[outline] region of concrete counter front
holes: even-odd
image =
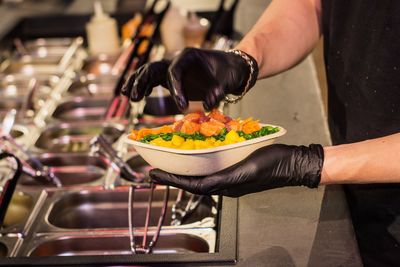
[[[238,248],[239,256],[238,266],[362,266],[356,241],[341,187],[337,186],[321,187],[316,190],[297,188],[278,189],[247,196],[239,200],[239,223]]]

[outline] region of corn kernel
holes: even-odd
[[[216,141],[217,140],[213,137],[209,138],[207,138],[206,141],[208,145],[213,146]]]
[[[230,131],[229,131],[225,138],[225,142],[229,144],[235,143],[238,142],[240,137],[239,136],[237,132],[233,130],[232,130]]]
[[[177,147],[181,146],[185,141],[185,139],[184,138],[177,135],[173,135],[172,140],[171,138],[172,145],[173,145]]]
[[[195,142],[191,139],[189,139],[185,141],[180,147],[182,149],[193,149],[195,148],[194,143]]]
[[[223,141],[218,140],[216,142],[215,140],[214,146],[217,147],[223,145],[222,142]]]
[[[205,141],[199,140],[195,140],[194,143],[195,149],[202,149],[207,148],[207,143]]]

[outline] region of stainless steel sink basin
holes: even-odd
[[[133,253],[130,250],[130,241],[128,236],[93,236],[89,237],[68,236],[45,242],[37,246],[30,254],[30,256],[67,256],[90,255],[128,255]],[[152,252],[156,254],[173,253],[205,253],[209,252],[209,246],[206,240],[194,235],[178,233],[176,234],[162,234]],[[139,243],[143,239],[139,236],[135,241]]]
[[[44,74],[55,75],[62,74],[63,69],[62,71],[58,65],[61,59],[60,56],[40,58],[40,57],[25,56],[24,58],[18,59],[13,60],[10,64],[5,70],[4,73],[10,74],[17,73],[25,75],[35,75],[40,74],[38,75]]]
[[[7,74],[18,73],[28,75],[47,74],[62,75],[68,66],[73,63],[74,59],[76,59],[77,53],[83,42],[83,38],[79,37],[73,39],[68,46],[62,45],[55,45],[51,44],[48,46],[44,43],[41,44],[37,43],[30,43],[27,47],[23,47],[24,51],[23,53],[15,54],[12,58],[7,60],[3,65],[3,73],[9,73]]]
[[[17,138],[18,138],[24,135],[24,133],[22,131],[14,129],[12,129],[10,133],[11,136],[16,139]]]
[[[106,161],[99,157],[95,157],[84,154],[43,154],[38,158],[43,165],[48,166],[50,170],[54,172],[64,186],[68,186],[92,183],[101,179],[106,172],[108,165]],[[50,186],[55,186],[47,181],[39,181],[27,176],[22,176],[19,181],[20,185],[31,186],[41,186],[45,185]]]
[[[128,190],[124,189],[118,190],[88,191],[80,192],[76,192],[62,196],[50,209],[47,221],[55,227],[70,229],[118,228],[128,228]],[[134,220],[133,223],[135,227],[143,227],[145,222],[149,193],[149,189],[137,189],[135,192],[133,215]],[[155,189],[154,196],[152,214],[150,221],[149,226],[156,226],[161,209],[164,192],[163,188]],[[200,221],[207,217],[212,217],[211,207],[206,204],[201,204],[191,217],[191,221]],[[178,193],[178,189],[171,189],[167,212],[164,224],[166,226],[171,224],[171,213],[172,206],[175,202]]]
[[[16,139],[20,138],[25,135],[28,134],[29,130],[25,127],[24,126],[15,124],[12,129],[11,128],[10,135],[15,139]]]
[[[9,111],[11,109],[20,109],[24,100],[23,98],[16,98],[12,97],[14,98],[6,98],[0,99],[0,111],[5,112]]]
[[[95,75],[97,76],[111,74],[113,66],[117,60],[118,56],[108,56],[104,54],[103,55],[90,57],[85,60],[82,69],[82,71],[86,73]]]
[[[62,57],[66,52],[74,40],[75,39],[69,38],[40,38],[30,41],[26,41],[24,44],[26,51],[31,55],[38,57]]]
[[[97,76],[90,74],[80,76],[77,80],[72,83],[68,90],[68,93],[75,96],[84,96],[93,95],[98,97],[102,96],[106,96],[111,98],[118,77],[114,75],[103,75]]]
[[[18,246],[17,244],[21,241],[20,237],[15,236],[3,235],[1,236],[0,237],[0,259],[1,257],[0,263],[3,263],[4,260],[6,260],[6,258],[13,257],[15,256],[16,249]]]
[[[25,221],[28,217],[33,207],[33,197],[28,194],[21,192],[15,192],[12,197],[11,201],[8,207],[5,218],[4,219],[4,227],[7,228],[15,226]]]
[[[71,45],[74,40],[73,38],[37,38],[39,39],[29,40],[24,42],[24,47],[29,50],[39,47],[67,47]]]
[[[83,122],[81,123],[65,123],[47,127],[41,134],[35,144],[36,147],[47,152],[88,152],[90,145],[90,140],[94,137],[102,133],[104,135],[108,138],[110,142],[115,142],[122,133],[123,126],[115,124],[100,123],[94,122]]]
[[[6,257],[7,255],[8,250],[6,245],[0,242],[0,257]]]
[[[128,191],[99,191],[95,192],[77,192],[66,195],[54,204],[48,216],[48,222],[53,225],[60,228],[75,229],[112,228],[128,228]],[[137,227],[144,227],[144,219],[146,214],[147,202],[149,190],[144,189],[142,190],[137,190],[135,194],[134,219],[134,225]],[[150,226],[155,226],[158,221],[158,216],[162,206],[163,190],[156,190],[154,195],[153,210],[155,216],[150,220]],[[169,225],[171,216],[171,207],[174,202],[170,201],[164,225]],[[172,200],[175,194],[173,193],[170,199]]]
[[[109,98],[103,98],[81,97],[77,97],[69,101],[64,102],[58,106],[53,114],[53,117],[66,122],[79,121],[96,120],[103,119],[109,102]]]
[[[0,121],[2,121],[6,115],[9,110],[14,109],[18,110],[21,109],[24,99],[22,98],[2,98],[4,99],[0,99]]]
[[[55,86],[59,82],[59,78],[56,76],[40,75],[36,75],[35,77],[19,74],[14,74],[10,75],[0,75],[0,97],[24,97],[28,95],[34,86],[38,87],[35,93],[36,96],[41,96],[49,94],[51,92],[51,88]]]
[[[27,95],[32,88],[33,84],[33,79],[24,75],[22,76],[25,77],[21,79],[22,75],[5,75],[7,76],[2,76],[0,82],[0,96],[1,98],[8,97],[23,97]]]
[[[59,78],[55,76],[38,76],[34,78],[25,75],[17,74],[11,75],[0,75],[0,118],[5,116],[3,115],[11,109],[15,109],[19,112],[24,106],[24,112],[29,111],[26,109],[32,110],[34,112],[40,109],[43,105],[45,100],[48,96],[55,85],[59,82]],[[30,116],[34,116],[33,112]]]

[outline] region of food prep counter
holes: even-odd
[[[128,125],[126,121],[102,121],[116,78],[111,76],[103,76],[101,80],[91,81],[76,74],[81,70],[90,69],[91,60],[75,52],[76,57],[61,71],[46,73],[50,79],[44,80],[38,79],[43,95],[49,95],[48,88],[52,87],[51,102],[47,102],[37,93],[36,111],[40,116],[32,116],[39,121],[15,124],[12,133],[15,139],[29,147],[42,163],[51,167],[66,188],[57,188],[48,181],[39,182],[27,177],[21,177],[12,205],[25,211],[25,216],[16,223],[12,221],[1,230],[0,243],[0,255],[9,257],[0,259],[0,266],[35,264],[41,266],[59,264],[89,265],[94,264],[111,265],[216,266],[362,266],[344,195],[340,186],[321,187],[314,190],[302,188],[282,188],[245,196],[238,199],[228,198],[203,198],[193,214],[187,217],[187,221],[171,226],[174,202],[182,191],[171,189],[166,203],[167,213],[154,254],[133,254],[130,249],[129,212],[129,198],[133,198],[133,223],[136,230],[134,240],[137,244],[143,241],[146,212],[150,188],[138,188],[133,196],[129,182],[119,179],[108,157],[94,153],[89,141],[99,133],[103,133],[109,142],[118,147],[118,139]],[[127,153],[125,159],[136,172],[146,173],[149,167],[135,155]],[[153,194],[154,215],[162,210],[165,187],[156,187]],[[13,35],[20,20],[16,20],[14,25],[5,28],[1,36]],[[157,230],[157,216],[149,221],[150,238]],[[296,129],[283,142],[294,143],[298,142]],[[328,143],[328,137],[324,131],[316,138]],[[94,97],[90,96],[91,89],[99,93]],[[33,124],[42,126],[36,132]],[[14,70],[9,69],[8,74],[15,75]],[[319,101],[315,95],[310,101]],[[27,15],[19,13],[17,19]]]

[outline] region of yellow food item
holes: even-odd
[[[195,147],[194,140],[190,139],[188,139],[178,148],[183,149],[195,149]]]
[[[221,141],[219,140],[217,140],[216,142],[215,140],[214,147],[216,147],[221,146],[225,144]]]
[[[206,141],[198,140],[194,140],[194,143],[195,149],[204,149],[209,148],[209,146]]]
[[[229,131],[225,138],[225,143],[229,143],[230,144],[238,142],[240,137],[236,131],[232,130],[230,131]]]
[[[151,141],[150,144],[154,145],[159,146],[167,147],[167,142],[169,142],[164,140],[160,137],[158,138],[157,138]]]
[[[175,135],[173,136],[171,141],[173,146],[180,147],[185,141],[186,140],[182,137]]]
[[[213,147],[215,146],[216,139],[213,137],[209,138],[206,139],[206,141],[207,145],[208,143],[208,146]]]

